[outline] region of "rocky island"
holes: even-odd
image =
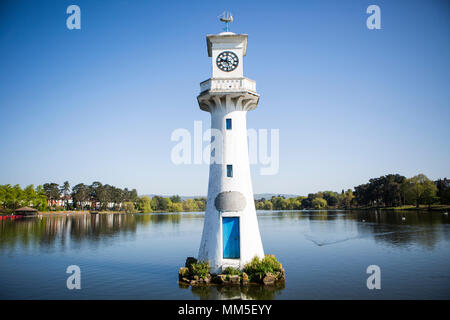
[[[209,263],[205,261],[199,261],[191,256],[187,258],[184,267],[179,268],[179,282],[185,284],[193,286],[212,285],[242,285],[244,286],[252,284],[273,285],[285,282],[285,271],[282,266],[273,255],[267,255],[262,259],[256,257],[250,262],[244,266],[243,270],[231,267],[227,267],[222,270],[220,274],[211,273]]]

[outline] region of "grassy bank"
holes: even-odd
[[[357,210],[375,210],[398,211],[434,211],[441,212],[450,211],[450,205],[430,205],[432,206],[424,205],[419,205],[419,208],[414,205],[403,205],[405,206],[387,207],[356,207],[343,209],[335,208],[327,208],[323,210],[337,210],[335,209],[343,210],[348,210],[352,211]]]
[[[419,205],[419,207],[417,207],[413,205],[407,205],[403,206],[391,207],[379,208],[382,210],[403,210],[401,211],[409,210],[413,211],[415,210],[419,210],[424,211],[422,210],[435,211],[450,211],[450,205],[430,205],[432,206],[424,205]]]

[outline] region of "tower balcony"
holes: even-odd
[[[230,111],[236,110],[247,111],[254,110],[257,106],[259,99],[259,95],[256,91],[256,82],[250,79],[242,77],[243,78],[212,78],[200,83],[200,93],[197,99],[201,110],[209,112],[218,108]]]
[[[214,92],[248,92],[256,94],[256,82],[248,78],[243,77],[241,78],[211,78],[200,83],[200,94],[201,94],[207,91]]]

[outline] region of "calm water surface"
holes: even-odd
[[[284,287],[266,288],[255,286],[248,288],[187,288],[178,286],[177,272],[187,256],[196,256],[203,226],[203,213],[110,215],[80,215],[35,217],[12,221],[6,220],[0,221],[0,299],[233,299],[237,298],[266,299],[450,299],[450,219],[441,213],[415,212],[396,213],[378,212],[333,211],[269,212],[257,212],[265,252],[275,254],[286,269],[286,283]],[[81,290],[67,290],[66,285],[66,267],[77,264],[81,269]],[[381,269],[381,290],[368,290],[366,268],[370,265],[378,265]]]

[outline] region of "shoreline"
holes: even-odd
[[[408,206],[390,207],[374,207],[362,208],[358,208],[344,209],[347,210],[376,210],[397,211],[431,211],[435,212],[444,211],[449,211],[450,209],[450,205],[430,205],[432,206],[425,205],[421,205],[417,207],[413,205],[406,205]]]
[[[258,209],[257,211],[267,212],[274,211],[284,211],[288,212],[297,211],[318,211],[316,212],[325,211],[359,211],[357,210],[366,211],[378,210],[387,211],[419,211],[438,212],[442,211],[446,212],[450,211],[450,205],[433,205],[429,207],[425,205],[422,205],[418,207],[411,205],[407,206],[393,207],[376,207],[354,208],[348,208],[344,209],[336,208],[328,208],[316,210],[314,209],[286,210],[270,210]],[[32,216],[43,216],[66,215],[84,215],[91,214],[89,210],[66,210],[62,211],[40,211],[35,215],[29,215]],[[139,214],[143,213],[150,214],[156,214],[165,213],[174,214],[183,212],[160,211],[146,212],[135,212],[113,211],[100,211],[95,214]],[[0,213],[0,216],[16,216],[18,215],[10,214]],[[197,212],[205,212],[203,211],[194,211]]]

